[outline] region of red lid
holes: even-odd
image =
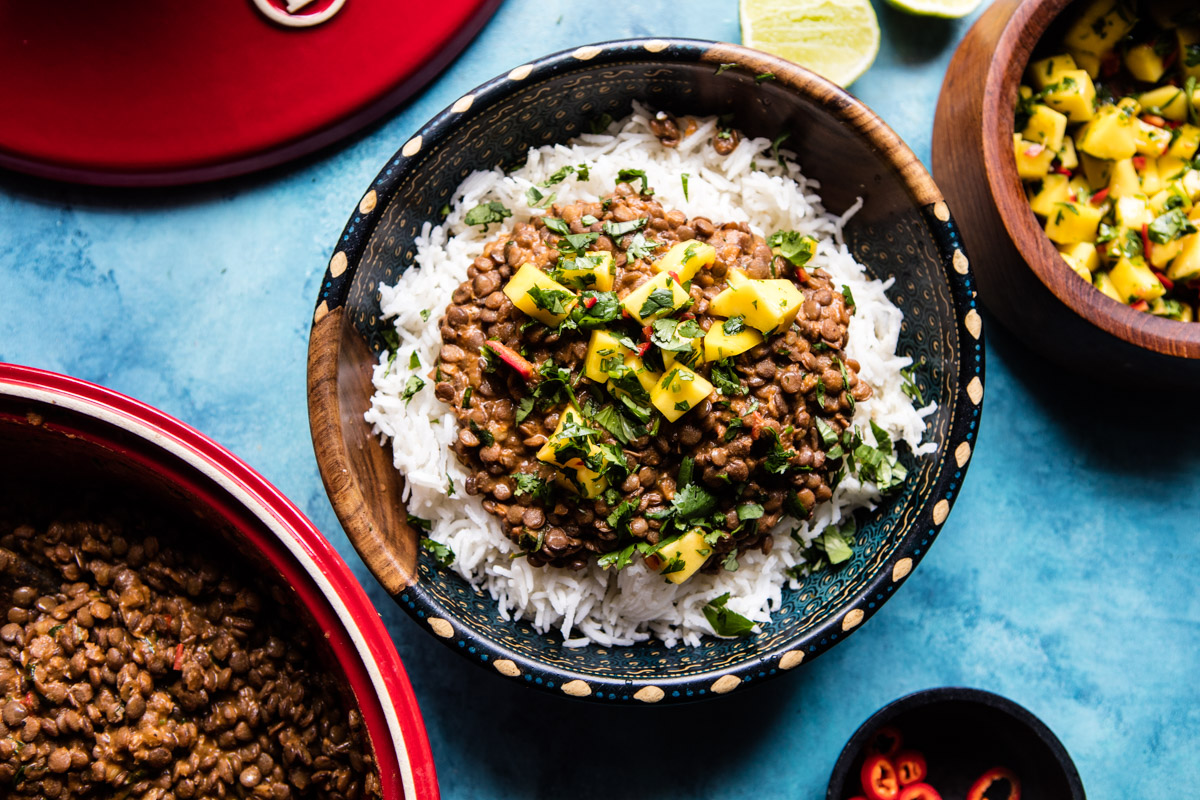
[[[439,0],[435,3],[348,0],[332,19],[313,27],[289,28],[270,21],[251,2],[203,3],[126,0],[119,2],[14,2],[0,6],[0,165],[51,178],[112,185],[159,185],[215,179],[272,165],[319,148],[377,118],[427,82],[461,50],[499,4],[499,0]],[[333,0],[315,0],[298,14],[320,13]]]

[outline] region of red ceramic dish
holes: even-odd
[[[331,20],[312,28],[288,28],[271,22],[249,2],[196,4],[155,0],[59,4],[35,2],[0,3],[0,110],[0,166],[56,179],[108,185],[165,185],[222,178],[269,166],[316,150],[377,119],[429,81],[460,52],[499,5],[499,0],[442,0],[432,3],[351,0]],[[304,13],[329,5],[319,0]]]
[[[93,384],[35,369],[0,363],[0,458],[15,452],[36,453],[39,460],[65,472],[95,470],[219,522],[239,539],[239,546],[274,568],[290,587],[327,640],[362,713],[380,773],[384,799],[437,800],[439,794],[432,755],[416,701],[398,655],[374,607],[340,556],[293,504],[234,455],[190,427],[146,405]]]

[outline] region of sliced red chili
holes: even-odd
[[[178,643],[175,650],[173,669],[177,671],[182,670],[184,651],[184,647],[183,643]]]
[[[923,781],[927,774],[927,766],[925,758],[919,751],[909,750],[898,753],[893,760],[900,784],[905,786]]]
[[[1093,206],[1101,206],[1109,193],[1109,187],[1104,187],[1092,195],[1091,201],[1090,201]]]
[[[639,345],[637,352],[638,357],[643,357],[650,348],[651,344],[648,342],[644,342]]]
[[[1164,274],[1153,269],[1154,274],[1168,291],[1174,289],[1175,283]]]
[[[1121,66],[1121,60],[1119,55],[1114,51],[1110,51],[1101,59],[1101,74],[1105,77],[1111,77],[1119,71]]]
[[[1143,245],[1143,254],[1145,259],[1149,261],[1151,257],[1152,247],[1151,241],[1148,234],[1148,223],[1143,223],[1140,232]]]
[[[868,755],[880,755],[891,757],[899,751],[904,739],[899,730],[891,726],[885,726],[880,728],[872,734],[866,745],[866,751]]]
[[[1161,128],[1165,126],[1165,121],[1163,117],[1153,114],[1144,114],[1141,118],[1144,123]]]
[[[867,758],[861,772],[861,779],[862,787],[869,800],[897,800],[901,788],[899,783],[894,765],[887,757],[880,755],[875,755]]]
[[[929,784],[922,782],[918,782],[909,785],[903,788],[897,798],[897,800],[942,800],[941,795]]]
[[[595,306],[597,302],[597,298],[594,296],[589,296],[583,300],[583,304],[585,308],[589,309]]]
[[[1140,171],[1144,171],[1146,166],[1146,161],[1145,156],[1133,156],[1131,160],[1135,168]]]
[[[1069,178],[1073,175],[1072,171],[1068,169],[1061,165],[1058,166],[1053,169],[1058,174],[1063,175]]]
[[[1144,312],[1149,309],[1149,305],[1147,301],[1143,299],[1141,299],[1129,305],[1131,308],[1137,311]]]
[[[649,325],[645,325],[642,331],[643,337],[646,341],[650,341],[652,337],[653,333],[653,328]]]
[[[1006,768],[998,767],[987,771],[973,783],[967,795],[967,800],[1021,800],[1020,781],[1012,771]]]

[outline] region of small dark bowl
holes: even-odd
[[[1070,270],[1034,215],[1016,170],[1012,141],[1017,93],[1027,66],[1044,35],[1056,36],[1058,21],[1080,10],[1087,0],[997,0],[973,25],[951,59],[938,103],[932,141],[933,171],[962,224],[978,278],[981,300],[1007,327],[1033,349],[1067,367],[1107,380],[1143,379],[1153,384],[1200,388],[1200,323],[1184,323],[1141,312],[1105,296]]]
[[[903,735],[902,749],[916,749],[925,756],[929,772],[925,780],[947,800],[964,799],[973,782],[990,768],[1005,767],[1013,771],[1021,782],[1021,800],[1085,800],[1085,793],[1077,771],[1065,748],[1045,724],[1023,707],[1003,697],[979,689],[947,687],[920,691],[891,702],[871,716],[847,742],[833,769],[825,800],[846,800],[862,793],[860,778],[866,744],[875,732],[886,725],[897,729]]]
[[[369,186],[339,239],[319,294],[310,340],[308,374],[310,424],[319,467],[335,511],[370,570],[422,628],[487,671],[557,694],[624,704],[695,701],[780,674],[834,646],[879,609],[927,551],[957,498],[973,447],[983,395],[982,321],[976,308],[971,274],[947,205],[916,157],[878,117],[838,87],[788,62],[737,45],[651,38],[585,46],[522,65],[467,94],[415,133]],[[558,635],[539,635],[528,622],[503,620],[492,600],[421,552],[401,499],[404,481],[362,417],[370,404],[372,369],[384,345],[377,287],[393,283],[412,262],[421,226],[440,221],[439,211],[471,171],[520,164],[531,147],[570,139],[600,115],[626,116],[635,100],[678,114],[733,114],[735,126],[750,135],[772,139],[784,131],[806,174],[821,181],[824,203],[832,213],[842,213],[861,195],[866,203],[845,227],[847,245],[876,277],[897,277],[889,297],[906,313],[898,351],[916,359],[919,388],[940,407],[928,420],[928,436],[940,445],[937,453],[908,461],[909,477],[902,490],[860,521],[854,557],[844,568],[814,576],[798,591],[784,591],[783,604],[762,634],[735,640],[708,639],[700,646],[669,649],[657,641],[629,647],[564,648]]]

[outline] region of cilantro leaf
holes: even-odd
[[[694,320],[684,320],[660,319],[652,322],[652,330],[651,343],[663,350],[681,353],[691,353],[695,346],[695,339],[703,336],[704,332]]]
[[[745,617],[726,608],[726,604],[730,597],[728,592],[708,602],[702,609],[705,616],[717,636],[734,637],[746,636],[753,632],[754,623]]]
[[[742,332],[745,328],[745,319],[744,315],[736,315],[724,321],[722,325],[722,329],[725,335],[732,336]]]
[[[732,357],[718,360],[713,364],[710,374],[710,379],[716,389],[723,395],[729,397],[745,395],[749,389],[742,385],[733,363]]]
[[[1148,225],[1148,237],[1154,244],[1166,244],[1187,234],[1195,233],[1197,229],[1181,208],[1175,208],[1161,215]]]
[[[602,569],[607,569],[611,567],[618,571],[622,570],[632,562],[632,557],[635,551],[636,543],[632,543],[621,549],[598,556],[597,563]]]
[[[690,483],[677,491],[671,502],[671,507],[680,519],[686,520],[707,515],[712,512],[716,504],[716,497],[695,483]]]
[[[425,386],[425,382],[420,378],[414,375],[409,378],[406,383],[401,398],[405,403],[406,407],[410,403],[413,396]]]
[[[623,222],[615,223],[607,220],[603,225],[604,232],[615,240],[616,239],[627,234],[640,230],[647,224],[648,218],[643,217]]]
[[[497,201],[491,201],[476,206],[467,212],[464,219],[465,223],[469,225],[481,225],[485,233],[491,223],[502,223],[505,218],[512,216],[512,212],[501,203]]]
[[[689,173],[683,172],[681,175],[682,190],[685,198],[685,201],[689,200],[688,193]]]
[[[767,240],[767,244],[771,247],[774,254],[782,257],[796,267],[802,267],[812,258],[817,246],[817,242],[813,237],[800,234],[794,231],[779,231],[772,234]]]
[[[606,405],[595,414],[594,421],[603,427],[618,441],[623,445],[628,445],[630,441],[636,438],[642,434],[641,426],[631,423],[615,406]]]
[[[760,519],[765,513],[763,506],[756,503],[747,503],[737,507],[737,514],[739,521],[743,521]]]
[[[641,184],[640,194],[645,195],[652,195],[653,191],[649,189],[649,180],[644,170],[636,169],[622,169],[618,171],[617,182],[627,182],[631,183],[635,180],[640,180]]]
[[[554,289],[545,289],[539,286],[533,286],[527,292],[528,296],[532,299],[536,307],[552,314],[558,315],[566,313],[566,304],[572,297],[571,292]]]
[[[548,502],[553,490],[553,485],[535,474],[518,472],[511,475],[515,482],[514,495],[528,495],[533,499],[543,503]]]
[[[544,216],[542,219],[547,229],[555,233],[565,236],[571,234],[570,226],[563,219],[549,216]]]
[[[661,243],[646,239],[641,232],[635,234],[630,240],[626,249],[627,257],[632,260],[649,258],[655,250],[662,246]]]
[[[639,316],[644,319],[653,315],[671,312],[674,308],[674,295],[671,289],[667,287],[661,287],[651,292],[639,310]]]
[[[430,553],[436,562],[443,567],[448,567],[452,565],[455,559],[455,553],[451,548],[432,539],[427,537],[421,537],[420,542],[421,546]]]
[[[565,234],[556,244],[557,249],[561,252],[569,254],[580,255],[584,254],[586,248],[598,239],[599,234],[595,232],[586,232],[577,234]]]

